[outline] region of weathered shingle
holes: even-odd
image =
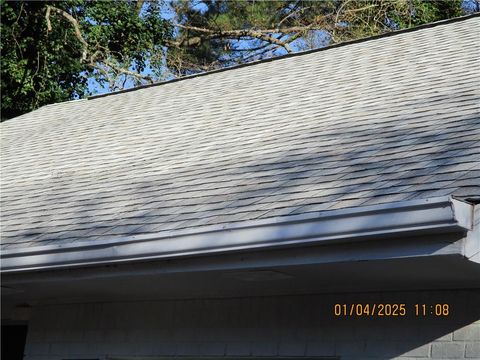
[[[99,239],[241,221],[446,195],[456,195],[466,198],[480,196],[480,43],[476,31],[480,26],[479,16],[417,30],[256,64],[109,96],[46,106],[2,124],[2,246],[8,248]]]

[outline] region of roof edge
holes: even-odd
[[[254,250],[326,244],[331,243],[351,243],[371,239],[387,239],[393,236],[413,234],[428,234],[454,232],[466,233],[473,225],[473,205],[449,197],[399,202],[376,206],[369,206],[328,212],[244,222],[232,226],[203,229],[199,232],[178,231],[118,238],[107,241],[87,241],[72,245],[43,246],[1,251],[1,273],[13,273],[40,270],[79,267],[124,262],[167,259]]]
[[[287,58],[291,57],[300,56],[344,46],[378,39],[416,31],[424,29],[448,24],[466,20],[480,16],[480,12],[467,15],[425,24],[410,28],[398,30],[363,38],[342,42],[324,47],[320,48],[297,52],[269,58],[254,61],[209,71],[193,74],[151,84],[142,85],[131,88],[100,94],[88,96],[86,99],[91,100],[104,97],[162,85],[190,79],[245,67]]]

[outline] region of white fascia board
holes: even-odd
[[[156,234],[138,235],[101,241],[79,241],[74,244],[42,246],[6,250],[1,252],[1,269],[3,273],[105,264],[132,261],[175,258],[186,256],[197,256],[236,251],[243,251],[291,246],[317,245],[331,243],[352,243],[374,238],[392,238],[400,235],[457,232],[465,233],[473,227],[473,206],[455,199],[443,197],[422,200],[406,201],[381,205],[338,210],[320,213],[313,213],[238,223],[225,226],[215,226],[192,230],[164,232]]]

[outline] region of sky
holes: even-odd
[[[107,84],[103,85],[103,86],[93,79],[88,79],[88,90],[93,94],[101,94],[110,92]],[[313,35],[317,44],[321,44],[320,47],[327,46],[329,43],[328,33],[320,30],[314,32]],[[476,0],[464,0],[462,6],[467,12],[474,12],[480,10],[480,3]],[[174,18],[175,14],[171,6],[169,1],[166,1],[161,11],[161,15],[164,19],[171,20]],[[290,45],[294,52],[302,51],[308,48],[304,40],[300,38],[290,44]],[[206,10],[206,5],[199,1],[194,8],[200,10],[201,12]],[[248,41],[241,40],[237,45],[237,47],[248,46]],[[273,54],[276,56],[282,55],[287,52],[283,49],[280,49]],[[144,73],[144,74],[148,75],[152,74],[152,70],[148,66]],[[131,82],[126,84],[125,88],[129,88],[136,85]],[[166,77],[168,79],[173,77]]]

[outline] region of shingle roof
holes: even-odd
[[[462,20],[275,60],[114,95],[46,106],[2,124],[2,249],[47,244],[65,244],[77,241],[190,228],[375,204],[448,195],[467,198],[480,196],[480,43],[476,29],[480,28],[480,17],[471,17]]]

